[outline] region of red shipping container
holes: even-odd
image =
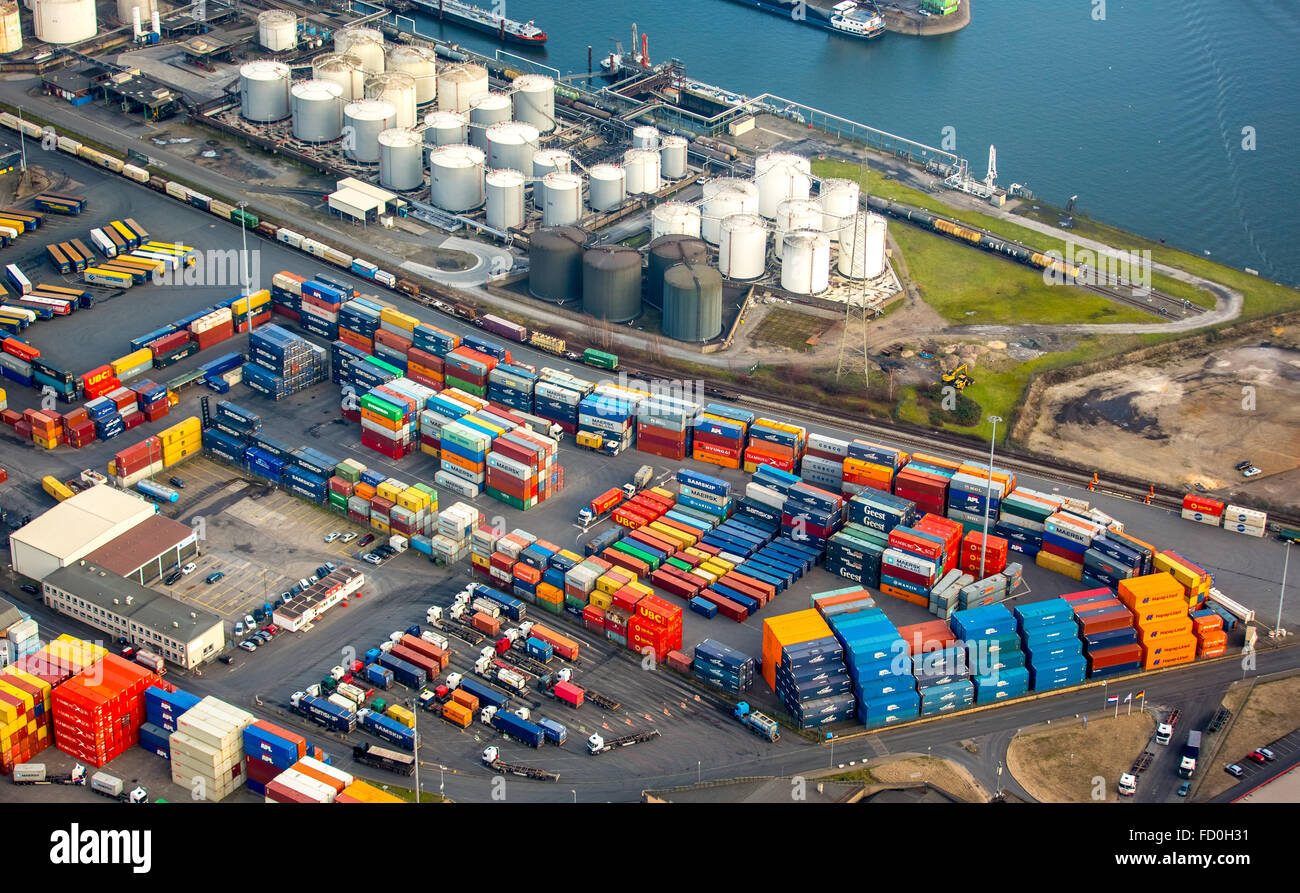
[[[1052,555],[1082,564],[1084,557],[1084,552],[1072,550],[1052,543],[1043,543],[1042,550]]]
[[[1225,503],[1202,496],[1187,494],[1184,498],[1182,505],[1183,510],[1189,510],[1211,516],[1217,517],[1222,515],[1225,508]]]
[[[709,589],[702,589],[696,596],[715,605],[718,609],[719,614],[736,622],[744,622],[748,616],[747,608]]]

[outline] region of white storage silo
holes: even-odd
[[[488,225],[501,230],[522,226],[525,218],[524,190],[525,180],[523,173],[514,170],[502,169],[487,172],[485,176],[486,200],[486,218]]]
[[[456,212],[463,212],[480,206],[484,200],[484,152],[472,146],[462,144],[435,147],[429,151],[430,185],[430,202],[441,209]]]
[[[421,187],[424,183],[423,162],[423,145],[420,134],[412,130],[398,127],[383,131],[378,135],[379,153],[379,175],[380,185],[388,189],[406,191]]]
[[[651,238],[655,239],[665,235],[683,235],[699,237],[701,232],[701,212],[697,206],[681,202],[664,202],[654,207],[651,217]]]
[[[158,9],[157,4],[152,0],[117,0],[116,7],[118,21],[123,25],[132,26],[134,22],[134,10],[138,9],[141,23],[146,26],[150,23],[152,16]]]
[[[787,159],[778,159],[755,176],[759,191],[759,212],[763,217],[771,219],[775,218],[777,206],[783,201],[791,199],[808,199],[812,178],[795,163]]]
[[[396,127],[403,128],[414,127],[416,122],[416,87],[414,78],[408,74],[400,72],[387,72],[367,77],[364,87],[366,98],[387,101],[394,105],[396,116]]]
[[[720,178],[705,183],[703,188],[702,221],[701,234],[704,239],[712,244],[721,244],[721,223],[730,216],[741,214],[757,214],[759,206],[759,192],[757,186],[749,181],[737,178]]]
[[[334,33],[333,44],[335,53],[355,55],[361,60],[361,68],[368,74],[377,74],[385,71],[384,33],[376,29],[364,27],[348,27],[340,29]]]
[[[792,293],[813,295],[822,293],[829,286],[830,244],[829,236],[821,232],[793,231],[784,235],[781,247],[782,264],[781,275],[781,288]]]
[[[513,114],[515,119],[532,125],[542,133],[548,133],[555,129],[556,125],[554,93],[555,81],[546,75],[524,74],[515,79],[512,83]]]
[[[785,233],[797,230],[822,231],[823,209],[818,201],[807,199],[792,199],[781,202],[776,209],[774,233],[774,244],[781,246]]]
[[[829,235],[833,242],[841,239],[841,231],[852,225],[854,219],[858,212],[860,197],[860,187],[857,181],[841,178],[832,178],[822,181],[819,193],[819,197],[823,210],[823,223],[821,229]]]
[[[348,54],[322,54],[313,59],[312,64],[313,79],[331,81],[338,84],[342,89],[342,98],[344,102],[350,102],[364,97],[364,85],[365,77],[360,57]]]
[[[837,267],[841,275],[854,279],[871,279],[883,273],[885,268],[885,250],[887,223],[885,217],[872,213],[858,213],[849,225],[841,231]]]
[[[651,125],[642,125],[634,128],[632,132],[632,147],[638,149],[659,150],[659,130]]]
[[[469,116],[470,126],[470,144],[487,151],[487,129],[493,125],[511,120],[512,109],[510,97],[506,94],[494,91],[476,96],[470,102]]]
[[[343,88],[337,82],[324,80],[306,80],[293,85],[291,89],[292,131],[294,139],[314,143],[328,142],[339,138],[342,131]]]
[[[241,117],[252,122],[264,123],[282,120],[290,115],[290,67],[275,60],[256,60],[240,66]]]
[[[426,146],[466,144],[468,135],[468,118],[462,113],[446,111],[435,111],[425,115],[423,137]]]
[[[34,0],[33,13],[34,32],[38,40],[59,45],[76,43],[94,37],[97,32],[97,17],[95,0]]]
[[[626,151],[622,160],[626,176],[626,191],[630,195],[657,193],[661,187],[660,178],[660,159],[657,150],[635,148]]]
[[[291,11],[280,9],[271,9],[260,12],[257,17],[258,44],[271,52],[279,52],[294,49],[297,45],[297,16]]]
[[[767,231],[764,221],[757,214],[736,214],[728,217],[720,223],[720,237],[719,271],[725,276],[732,279],[753,279],[763,275],[766,263]]]
[[[0,3],[0,55],[16,52],[22,49],[22,37],[20,11],[18,3],[11,0]]]
[[[375,99],[362,99],[346,104],[343,111],[344,127],[344,138],[343,147],[345,156],[353,161],[361,163],[377,163],[379,159],[379,134],[395,126],[396,110],[392,103]]]
[[[387,54],[386,71],[410,74],[415,79],[417,104],[421,106],[436,100],[437,91],[436,52],[431,48],[417,45],[397,44],[388,46]]]
[[[789,164],[805,174],[811,174],[811,162],[807,157],[789,152],[773,151],[757,157],[755,161],[755,175],[756,179],[770,168],[780,164]]]
[[[439,110],[469,112],[472,98],[489,91],[489,77],[486,68],[472,63],[460,63],[446,66],[437,74],[437,101]]]
[[[598,211],[610,211],[620,206],[626,198],[625,170],[622,166],[614,164],[596,164],[588,170],[589,182],[589,203],[592,209]]]
[[[688,142],[686,138],[678,135],[669,135],[662,138],[660,147],[661,165],[661,174],[666,179],[675,180],[684,178],[687,174],[687,154]]]
[[[541,186],[544,196],[542,209],[544,226],[552,226],[576,224],[581,219],[582,191],[582,176],[571,172],[552,172],[542,179]]]
[[[572,168],[572,156],[564,150],[553,148],[541,148],[534,153],[531,174],[534,183],[533,196],[534,206],[539,210],[543,209],[544,197],[540,183],[540,179],[553,172],[569,172]]]
[[[490,126],[487,131],[487,140],[489,167],[496,169],[526,170],[530,168],[532,159],[538,148],[539,134],[536,128],[523,122],[507,121]]]

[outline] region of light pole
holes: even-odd
[[[414,725],[415,738],[413,746],[413,754],[415,758],[415,766],[414,770],[415,780],[415,804],[421,803],[421,794],[419,772],[420,765],[419,750],[419,744],[418,715],[416,711],[416,705],[413,699],[407,699],[406,703],[415,718],[415,727]]]
[[[26,165],[25,146],[25,135],[22,126],[22,107],[18,105],[18,117],[20,124],[19,130],[20,138],[20,147],[21,155],[20,168],[21,172],[25,173],[27,169]]]
[[[571,789],[572,799],[573,797],[572,801],[575,805],[577,803],[576,790],[577,789]]]
[[[245,215],[244,210],[247,204],[244,200],[237,203],[241,213],[240,223],[241,225],[241,239],[242,243],[241,264],[241,277],[243,285],[243,296],[247,298],[250,292],[247,269],[247,251],[246,234]],[[251,313],[250,315],[250,330],[251,328]]]
[[[992,482],[994,447],[996,439],[996,426],[1003,420],[998,415],[992,415],[987,418],[992,423],[993,427],[990,443],[990,451],[984,508],[983,535],[981,546],[980,574],[979,579],[984,580],[987,545],[989,514],[989,505],[991,498],[991,486]]]
[[[1281,631],[1282,627],[1282,615],[1284,599],[1286,581],[1289,565],[1289,553],[1291,545],[1291,541],[1287,541],[1286,547],[1281,587],[1279,597],[1279,605],[1277,622],[1275,628],[1275,635]]]

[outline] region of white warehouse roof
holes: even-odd
[[[156,514],[156,507],[139,497],[105,484],[100,484],[76,494],[42,514],[10,536],[11,553],[15,571],[34,579],[42,579],[53,571],[70,563],[111,541]]]
[[[384,202],[371,196],[351,188],[344,188],[328,195],[328,204],[331,209],[355,218],[364,218],[368,212],[380,210],[385,206]]]

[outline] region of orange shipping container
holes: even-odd
[[[442,706],[442,714],[445,719],[463,728],[468,727],[473,717],[473,711],[464,705],[453,701],[449,701]]]

